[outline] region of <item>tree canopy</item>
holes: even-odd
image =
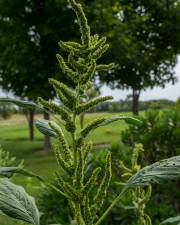
[[[54,0],[44,1],[45,0],[34,1],[22,0],[12,1],[0,0],[0,47],[1,51],[0,58],[0,69],[1,81],[0,83],[4,89],[13,91],[15,95],[28,98],[34,100],[40,95],[44,97],[53,97],[54,95],[48,81],[48,77],[63,77],[57,70],[55,56],[58,50],[58,43],[59,39],[67,39],[76,35],[76,24],[71,22],[74,15],[70,9],[64,6],[66,1],[58,1]]]
[[[159,1],[153,0],[143,0],[131,1],[133,0],[107,1],[98,0],[93,2],[91,13],[92,20],[94,17],[94,28],[99,30],[107,36],[111,45],[111,49],[110,50],[104,59],[104,61],[112,60],[117,64],[114,70],[100,76],[101,81],[111,85],[112,88],[134,89],[134,97],[139,97],[140,91],[150,87],[159,86],[164,87],[167,82],[175,83],[176,79],[174,72],[174,68],[177,62],[177,55],[180,49],[180,2],[176,0]],[[103,18],[104,23],[99,23],[99,18]]]
[[[104,32],[108,33],[109,40],[111,44],[111,50],[106,56],[107,59],[112,58],[117,64],[115,71],[111,71],[111,75],[107,74],[101,76],[103,81],[112,84],[112,86],[124,88],[145,89],[148,87],[154,87],[155,85],[164,86],[166,82],[175,81],[174,73],[173,69],[177,61],[177,55],[180,49],[180,5],[179,1],[175,0],[164,1],[164,0],[157,1],[153,0],[145,1],[141,0],[137,1],[127,0],[113,1],[109,1],[107,6],[107,1],[103,5],[103,1],[99,0],[99,8],[97,3],[94,4],[94,10],[92,10],[93,16],[106,18],[107,13],[107,20],[104,20],[104,27],[100,25],[98,27],[98,18],[95,22],[95,27],[100,29]],[[103,10],[105,6],[109,10]]]

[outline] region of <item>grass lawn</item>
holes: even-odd
[[[28,127],[27,122],[25,117],[21,115],[14,115],[11,119],[7,120],[0,120],[0,143],[4,149],[10,152],[12,156],[16,156],[18,164],[23,158],[25,168],[36,173],[45,177],[48,179],[50,177],[57,167],[55,159],[52,152],[44,154],[42,150],[43,150],[43,136],[36,128],[35,135],[35,141],[28,141]],[[115,122],[107,126],[102,127],[92,132],[89,138],[96,144],[113,143],[120,141],[120,135],[121,131],[125,129],[128,125],[123,121],[118,121],[120,122]],[[36,185],[36,181],[33,180],[28,186],[27,183],[28,178],[25,178],[21,176],[16,176],[18,177],[13,178],[17,184],[21,184],[26,187],[26,190],[33,195],[36,195],[37,193],[36,189],[31,188]],[[7,219],[7,217],[0,217],[0,225],[5,225],[24,224],[18,222]],[[108,116],[108,113],[102,113],[100,114],[88,114],[85,119],[86,124],[93,119],[98,117],[104,116]],[[112,114],[115,116],[121,114]],[[127,115],[127,113],[120,115]]]
[[[43,151],[43,135],[35,128],[35,141],[28,141],[28,126],[25,117],[16,115],[9,120],[2,120],[0,124],[0,143],[5,150],[10,151],[11,155],[16,157],[18,161],[24,159],[25,167],[33,171],[33,172],[37,172],[41,175],[45,175],[48,176],[56,167],[54,158],[52,152],[47,153],[43,155],[42,149]],[[97,129],[98,130],[93,131],[89,137],[95,144],[112,143],[120,141],[120,135],[121,131],[125,129],[128,125],[123,121],[118,121],[120,122],[115,122],[107,126],[102,127]],[[87,123],[93,119],[98,117],[104,116],[108,116],[108,113],[99,114],[89,114],[86,116],[85,123]],[[120,114],[114,114],[115,116]]]

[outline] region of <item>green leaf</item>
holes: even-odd
[[[15,172],[21,174],[22,175],[30,177],[35,178],[41,181],[43,181],[43,178],[40,176],[31,172],[25,170],[21,168],[20,168]]]
[[[127,118],[124,119],[126,123],[134,125],[138,125],[142,123],[142,121],[136,118],[132,117],[124,116]]]
[[[39,225],[40,223],[40,215],[35,203],[34,198],[33,198],[27,194],[23,188],[14,184],[7,179],[3,178],[5,179],[0,179],[0,210],[5,214],[13,218],[28,222],[35,225]]]
[[[175,216],[177,217],[172,217],[167,219],[162,222],[161,223],[161,224],[172,223],[178,223],[176,224],[180,225],[180,216]]]
[[[22,100],[19,100],[7,98],[0,98],[0,102],[7,103],[12,103],[20,107],[31,109],[39,108],[39,106],[33,102],[26,101]]]
[[[137,124],[141,123],[141,121],[135,118],[128,116],[117,116],[119,117],[114,117],[107,119],[99,125],[102,126],[104,126],[116,121],[123,120],[124,120],[128,123],[131,124],[135,124],[139,123]]]
[[[9,178],[13,176],[13,175],[19,173],[17,174],[22,174],[22,175],[30,177],[33,177],[37,179],[42,181],[42,178],[39,176],[31,172],[25,170],[20,167],[0,167],[0,176]]]
[[[175,156],[155,163],[149,166],[145,167],[138,172],[129,179],[125,187],[125,189],[132,187],[141,186],[146,186],[150,184],[151,183],[161,183],[167,180],[173,180],[179,178],[180,178],[180,156]]]
[[[13,176],[19,169],[19,167],[0,167],[0,176],[8,177],[9,178]]]
[[[56,139],[57,136],[55,132],[51,129],[48,123],[50,121],[46,120],[40,119],[42,120],[37,120],[35,123],[36,126],[39,131],[45,135],[52,137],[55,137]]]

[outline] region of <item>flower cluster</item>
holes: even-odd
[[[70,179],[67,180],[59,171],[56,175],[60,190],[67,198],[73,215],[78,225],[92,225],[97,218],[97,214],[103,204],[107,191],[111,177],[111,156],[109,152],[107,155],[104,167],[104,173],[99,183],[100,172],[102,175],[102,168],[94,168],[94,169],[88,178],[86,174],[88,155],[92,151],[93,145],[87,138],[90,132],[98,127],[107,118],[98,118],[90,123],[83,129],[78,132],[76,122],[77,116],[86,111],[99,104],[112,99],[112,96],[98,97],[86,102],[82,101],[84,96],[88,89],[92,88],[91,78],[97,71],[106,70],[110,70],[113,66],[113,64],[105,65],[102,64],[98,65],[97,60],[105,53],[109,46],[106,42],[106,38],[101,38],[97,35],[91,35],[89,26],[81,5],[74,0],[69,0],[69,4],[76,13],[81,34],[81,39],[80,43],[71,41],[67,42],[60,41],[59,46],[67,56],[66,60],[62,55],[57,54],[57,58],[61,69],[71,80],[73,84],[73,87],[53,79],[49,79],[49,80],[56,92],[57,96],[60,101],[59,105],[50,101],[47,101],[41,98],[37,99],[39,103],[47,112],[55,114],[60,117],[61,122],[50,121],[49,126],[56,135],[58,143],[54,144],[53,147],[59,166],[69,175]],[[64,125],[66,131],[70,133],[71,137],[71,143],[68,142],[61,125]]]

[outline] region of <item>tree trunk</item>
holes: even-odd
[[[29,112],[28,122],[29,126],[29,140],[32,141],[34,140],[34,114],[35,110],[34,109],[30,109]]]
[[[50,151],[51,147],[50,138],[49,136],[44,136],[44,150],[46,151]],[[49,120],[50,118],[49,114],[45,112],[44,113],[44,118],[45,120]]]
[[[134,115],[138,115],[139,113],[139,102],[140,90],[137,90],[133,89],[133,97],[132,95],[133,98],[132,111]]]

